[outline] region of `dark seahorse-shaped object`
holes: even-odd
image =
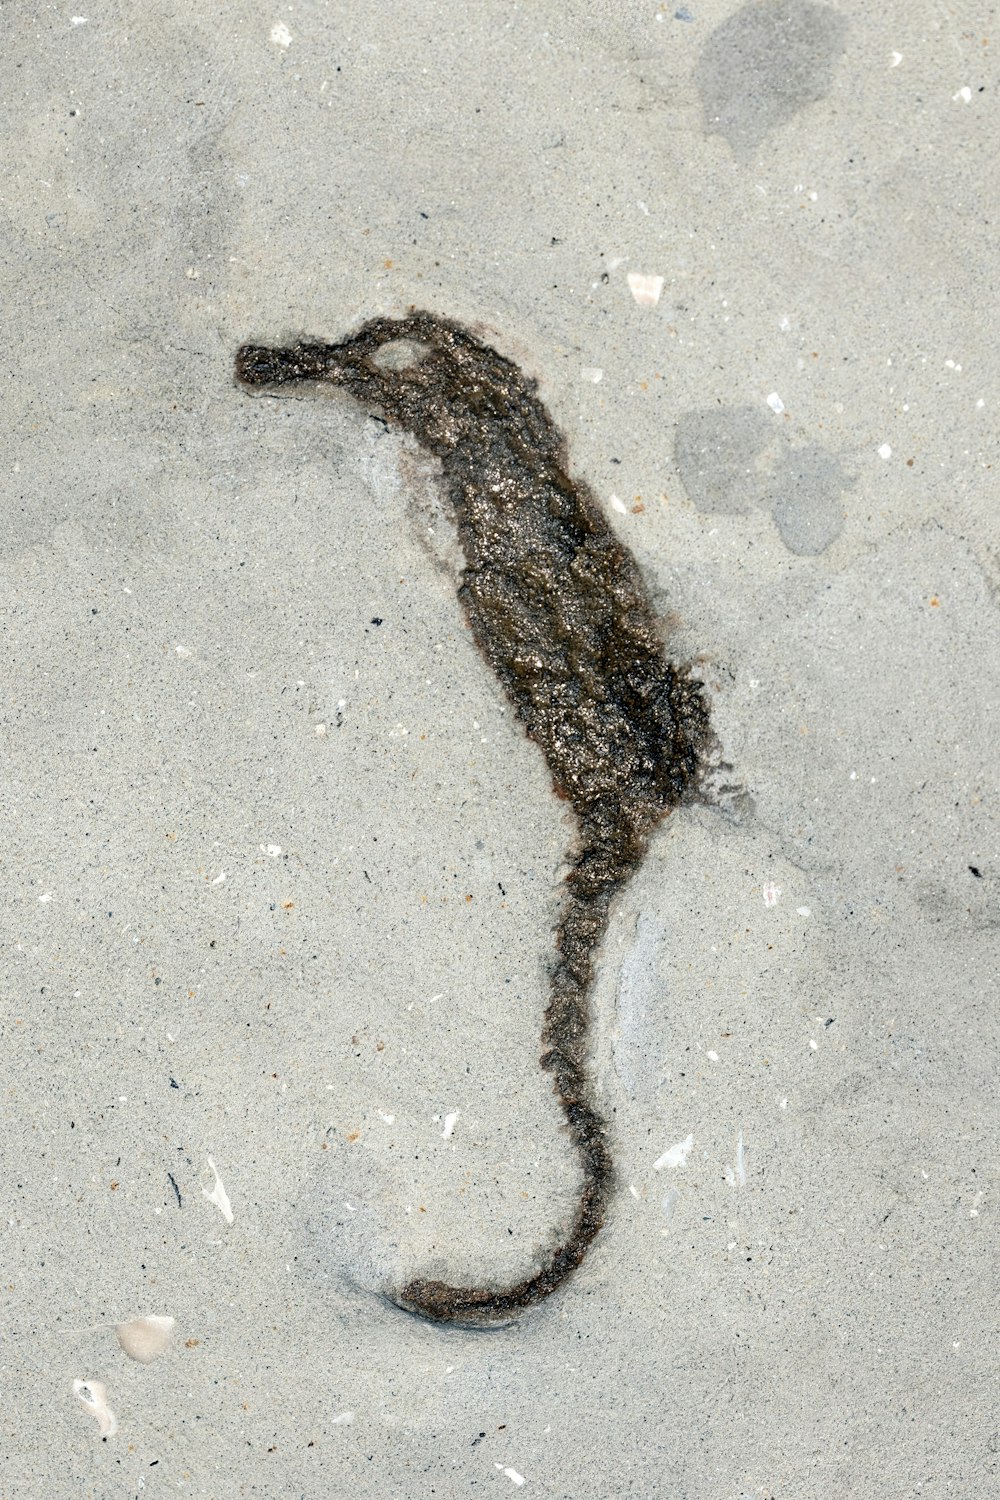
[[[458,596],[479,649],[497,675],[527,734],[545,755],[556,793],[574,809],[578,835],[557,932],[557,954],[542,1031],[543,1057],[582,1166],[583,1184],[574,1217],[542,1264],[512,1286],[458,1286],[418,1278],[388,1294],[403,1308],[435,1321],[470,1326],[497,1325],[551,1294],[580,1263],[604,1219],[614,1177],[606,1127],[595,1105],[587,1067],[589,1004],[596,951],[606,931],[613,897],[637,868],[654,828],[695,786],[709,727],[700,684],[668,662],[637,564],[613,531],[590,489],[569,474],[564,441],[538,396],[536,382],[458,323],[425,311],[399,319],[376,318],[339,344],[302,343],[284,349],[245,345],[236,356],[236,377],[248,388],[316,382],[338,386],[409,433],[437,460],[466,561]]]

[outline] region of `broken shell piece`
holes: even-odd
[[[206,1158],[208,1167],[214,1179],[213,1185],[210,1190],[202,1184],[202,1192],[207,1199],[218,1207],[226,1222],[231,1225],[234,1221],[234,1217],[229,1197],[219,1175],[214,1163],[211,1158]]]
[[[103,1438],[112,1437],[117,1430],[117,1419],[108,1405],[106,1388],[102,1382],[94,1380],[90,1381],[75,1379],[73,1383],[73,1391],[86,1410],[98,1420],[100,1436]]]
[[[116,1325],[117,1339],[122,1350],[131,1358],[144,1364],[149,1364],[165,1350],[170,1342],[175,1324],[175,1318],[168,1316],[151,1315]]]
[[[631,272],[627,276],[628,285],[637,304],[641,306],[655,306],[658,302],[664,286],[664,277],[656,275],[647,275]]]

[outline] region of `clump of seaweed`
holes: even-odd
[[[283,349],[244,345],[236,355],[236,377],[249,388],[318,381],[342,387],[411,434],[440,461],[443,488],[466,560],[458,596],[479,649],[498,677],[526,732],[546,757],[555,790],[574,810],[578,835],[557,932],[557,956],[542,1028],[542,1066],[549,1071],[582,1167],[582,1189],[573,1220],[543,1264],[509,1287],[455,1285],[418,1278],[390,1294],[400,1306],[433,1321],[494,1327],[550,1295],[579,1264],[603,1223],[614,1176],[605,1125],[594,1105],[587,1067],[589,1008],[595,957],[607,927],[612,900],[639,865],[656,824],[693,792],[708,735],[708,717],[700,684],[668,660],[636,562],[614,533],[590,488],[569,475],[564,441],[538,396],[536,384],[513,363],[454,321],[424,311],[400,319],[375,318],[338,344],[303,343]]]

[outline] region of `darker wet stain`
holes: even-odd
[[[285,349],[244,346],[237,355],[236,376],[251,388],[317,381],[339,386],[408,432],[440,461],[443,488],[466,560],[458,595],[480,651],[498,677],[526,732],[544,753],[557,793],[575,812],[578,836],[557,934],[558,950],[542,1032],[543,1055],[583,1169],[583,1187],[573,1220],[543,1265],[507,1287],[459,1286],[419,1278],[391,1294],[399,1306],[435,1321],[474,1326],[496,1325],[549,1295],[579,1265],[604,1219],[613,1178],[605,1124],[596,1108],[587,1068],[589,1008],[595,953],[606,931],[612,899],[639,864],[651,834],[664,815],[692,791],[708,731],[701,686],[665,659],[657,624],[634,559],[620,543],[591,491],[568,474],[564,441],[537,395],[536,384],[515,365],[455,322],[422,311],[400,320],[375,319],[340,344],[302,344]]]
[[[679,419],[675,439],[675,462],[689,499],[703,512],[727,515],[748,515],[757,508],[770,510],[784,545],[797,556],[820,555],[840,535],[844,524],[844,495],[854,482],[835,455],[815,443],[792,448],[774,417],[750,406],[697,409],[686,413]]]
[[[848,21],[831,7],[794,0],[765,0],[745,5],[713,32],[704,45],[693,75],[703,105],[706,134],[723,133],[736,157],[748,161],[767,134],[828,93],[835,66],[844,52]]]
[[[770,423],[763,413],[753,406],[699,409],[685,412],[678,421],[675,437],[675,456],[678,470],[688,496],[700,511],[745,516],[763,503],[763,487],[755,462],[767,446]]]
[[[790,551],[799,556],[819,555],[840,535],[844,524],[844,493],[854,482],[845,472],[837,458],[819,445],[806,445],[788,453],[776,464],[769,483],[772,513],[783,542]]]

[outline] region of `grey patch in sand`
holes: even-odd
[[[769,133],[826,95],[830,87],[834,69],[844,51],[848,21],[831,7],[794,0],[768,0],[744,6],[714,30],[703,48],[693,76],[704,110],[706,134],[724,134],[736,158],[747,161]]]
[[[348,1299],[365,1294],[380,1297],[386,1280],[401,1276],[399,1242],[401,1209],[383,1178],[377,1161],[362,1150],[338,1151],[335,1144],[333,1157],[324,1161],[324,1170],[315,1175],[299,1202],[300,1231],[295,1256],[296,1269],[308,1285],[319,1291],[331,1290]]]
[[[782,540],[790,551],[799,556],[819,555],[840,535],[844,525],[843,495],[852,482],[835,456],[817,445],[809,445],[788,453],[776,467],[771,480],[772,512]]]
[[[853,482],[837,458],[819,445],[809,444],[792,450],[772,418],[751,406],[709,408],[688,412],[679,419],[675,443],[676,467],[689,497],[701,512],[744,517],[756,509],[770,509],[784,545],[797,556],[821,554],[840,534],[844,524],[843,495]]]
[[[678,423],[675,441],[675,457],[678,470],[688,496],[700,511],[734,515],[745,515],[766,503],[766,493],[755,462],[766,446],[773,419],[751,406],[696,409],[682,415]]]
[[[617,1035],[613,1051],[615,1069],[630,1099],[650,1102],[655,1096],[661,1071],[653,1023],[658,1008],[662,1008],[664,987],[658,972],[658,958],[667,941],[666,927],[656,915],[641,911],[636,921],[635,938],[622,963],[616,999]]]

